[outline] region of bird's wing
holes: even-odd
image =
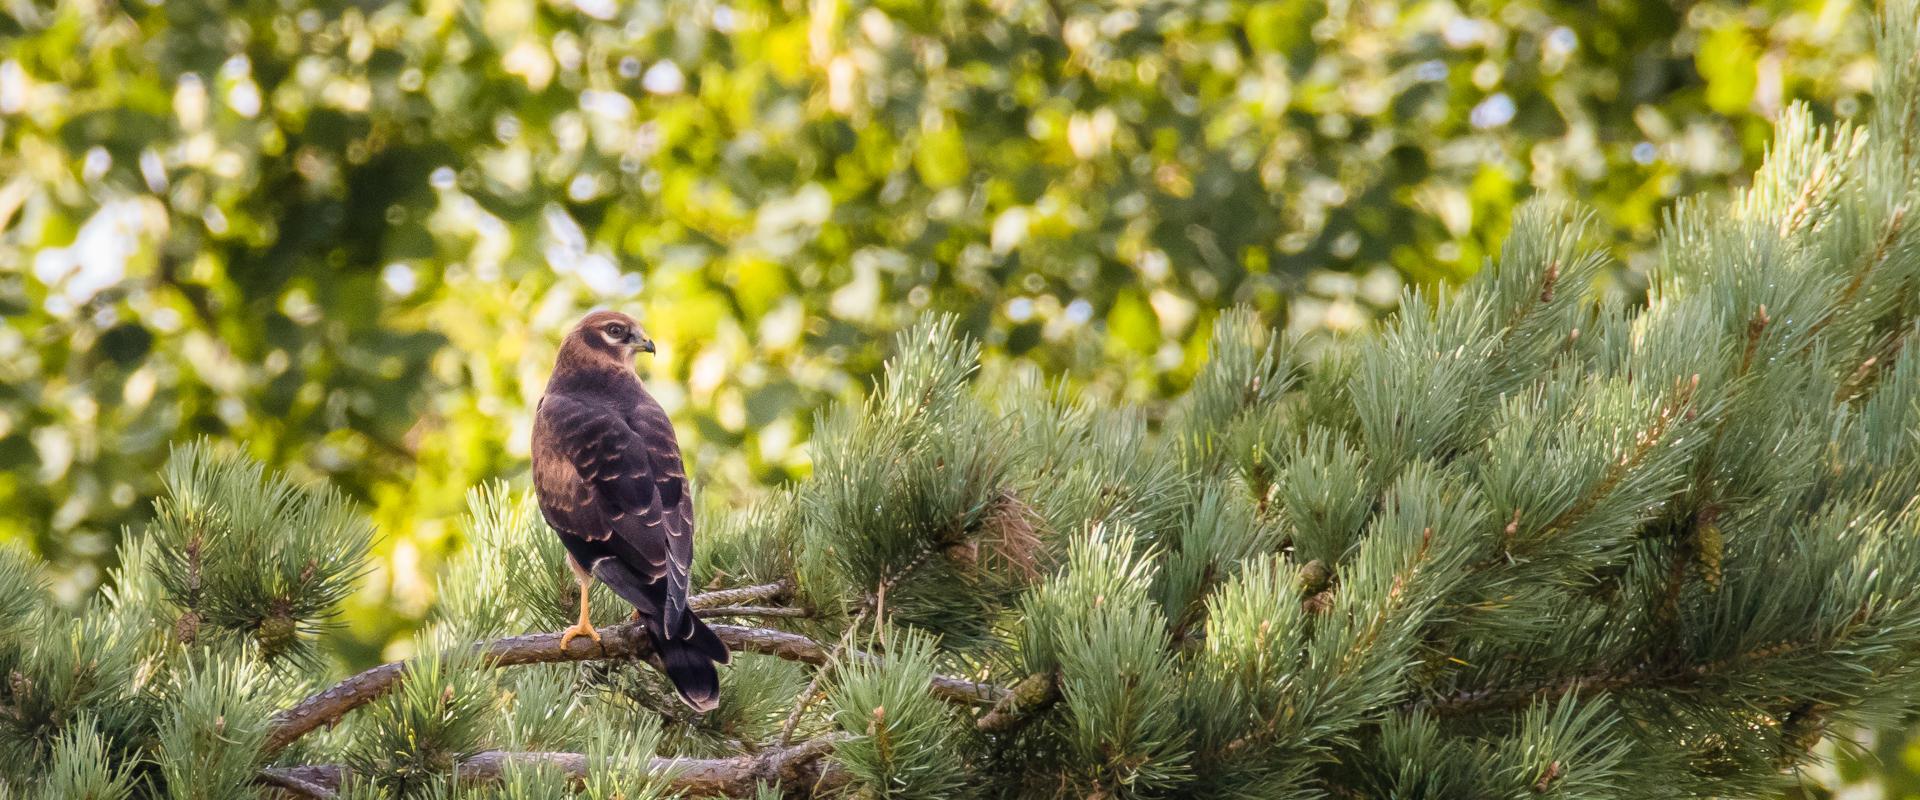
[[[628,415],[627,422],[645,443],[657,491],[658,504],[667,536],[668,557],[673,567],[669,574],[678,582],[678,595],[684,598],[686,591],[686,582],[693,556],[694,513],[682,456],[672,424],[663,409],[649,397]]]
[[[544,429],[535,447],[547,458],[536,458],[535,481],[546,517],[560,533],[588,541],[646,581],[665,581],[661,620],[670,632],[682,626],[686,608],[686,590],[691,557],[692,519],[678,447],[668,426],[664,437],[649,424],[636,429],[627,416],[598,408],[563,395],[548,395],[541,404],[537,426]]]

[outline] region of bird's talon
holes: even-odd
[[[597,644],[601,643],[601,635],[590,625],[580,624],[568,628],[562,633],[561,649],[566,650],[572,640],[580,636],[587,636]]]

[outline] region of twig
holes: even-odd
[[[836,662],[842,652],[850,649],[852,638],[869,615],[876,617],[876,632],[885,619],[885,597],[890,588],[927,561],[934,551],[932,544],[927,544],[908,562],[879,583],[875,592],[848,625],[831,652],[826,655],[825,662]],[[803,691],[796,699],[784,721],[779,742],[783,745],[790,743],[800,721],[810,706],[821,693],[821,687],[826,675],[825,669],[816,671]]]
[[[785,617],[800,618],[811,617],[813,613],[812,609],[778,606],[725,606],[702,610],[700,616],[704,619],[720,617]]]
[[[1491,687],[1466,691],[1442,697],[1421,699],[1408,705],[1447,716],[1517,708],[1539,700],[1555,701],[1569,694],[1584,692],[1608,692],[1639,688],[1672,687],[1688,685],[1723,670],[1798,652],[1810,648],[1814,643],[1798,642],[1779,642],[1718,660],[1663,669],[1647,665],[1624,670],[1566,677],[1553,682],[1523,687]]]
[[[1045,708],[1057,700],[1059,695],[1058,682],[1053,673],[1035,673],[1013,685],[1005,697],[974,722],[976,729],[983,732],[1004,732],[1016,729],[1032,718],[1032,712]]]
[[[801,718],[819,693],[826,674],[826,669],[816,670],[803,691],[796,699],[784,721],[779,741],[783,746],[790,743]],[[838,659],[841,653],[849,647],[851,639],[868,614],[868,609],[863,608],[853,619],[831,651],[826,654],[825,663],[831,664]]]
[[[646,769],[652,774],[668,776],[667,785],[672,792],[697,796],[725,795],[731,797],[752,796],[762,782],[814,787],[815,791],[839,788],[847,783],[851,776],[824,758],[847,736],[836,734],[786,747],[725,759],[652,758]],[[511,766],[551,766],[575,782],[586,779],[592,769],[587,756],[579,753],[486,751],[464,760],[456,770],[465,785],[497,782]],[[333,798],[348,776],[348,768],[339,764],[265,768],[260,774],[260,782],[306,798]]]
[[[337,796],[338,776],[329,784],[318,783],[315,779],[325,778],[321,773],[339,767],[297,767],[293,768],[273,768],[263,769],[256,779],[259,784],[281,790],[280,794],[313,800],[334,800]]]
[[[1808,330],[1808,349],[1813,346],[1813,336],[1833,322],[1859,295],[1867,280],[1888,257],[1904,228],[1908,207],[1903,203],[1892,210],[1874,247],[1852,272],[1852,277],[1828,311],[1815,320]]]
[[[487,665],[501,667],[531,664],[614,660],[652,657],[651,643],[640,623],[627,623],[601,629],[600,643],[578,637],[563,651],[559,632],[522,635],[478,643],[473,646],[484,653]],[[270,756],[315,729],[335,722],[347,713],[380,698],[403,677],[407,662],[390,662],[359,673],[277,714],[272,720],[264,752]],[[819,666],[829,662],[828,648],[807,637],[777,630],[720,624],[709,626],[734,651],[752,652]],[[951,702],[987,706],[997,702],[1008,692],[1002,687],[946,676],[935,676],[930,687],[933,694]],[[876,658],[863,652],[850,651],[848,657],[863,662]]]

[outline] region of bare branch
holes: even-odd
[[[559,633],[541,633],[510,637],[474,644],[490,666],[501,667],[532,664],[652,658],[652,647],[644,628],[636,622],[601,629],[601,642],[578,637],[563,651]],[[335,722],[348,713],[381,697],[402,678],[407,662],[392,662],[363,671],[275,715],[264,750],[270,756],[315,729]],[[764,654],[819,667],[829,660],[828,649],[810,638],[784,631],[719,624],[709,626],[734,651]],[[1008,693],[998,686],[945,676],[934,676],[930,691],[949,702],[973,705],[993,705]],[[868,661],[875,657],[856,651],[848,654],[853,660]]]
[[[1014,684],[1006,695],[987,712],[975,721],[976,729],[983,732],[1004,732],[1016,729],[1032,718],[1035,712],[1045,709],[1059,698],[1058,681],[1053,673],[1035,673]]]
[[[288,796],[313,800],[332,800],[337,796],[338,766],[320,767],[270,768],[261,770],[257,778],[257,783],[278,790],[268,796]],[[335,779],[332,783],[319,783],[314,780],[330,775]]]
[[[704,619],[724,617],[780,617],[803,618],[814,616],[812,609],[777,606],[725,606],[702,610],[700,616]]]
[[[788,596],[793,591],[793,584],[789,581],[784,580],[771,583],[702,593],[689,598],[689,606],[697,610],[762,602]]]

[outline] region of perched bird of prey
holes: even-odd
[[[562,635],[562,649],[580,635],[601,639],[589,622],[588,590],[595,577],[635,607],[634,619],[642,621],[668,678],[688,705],[703,712],[716,706],[718,691],[717,665],[730,661],[729,650],[688,606],[688,585],[694,533],[692,507],[680,450],[669,418],[640,382],[633,365],[636,352],[654,353],[654,346],[633,318],[615,311],[589,313],[566,337],[538,409],[532,435],[533,478],[542,514],[563,542],[580,589],[579,621]]]

